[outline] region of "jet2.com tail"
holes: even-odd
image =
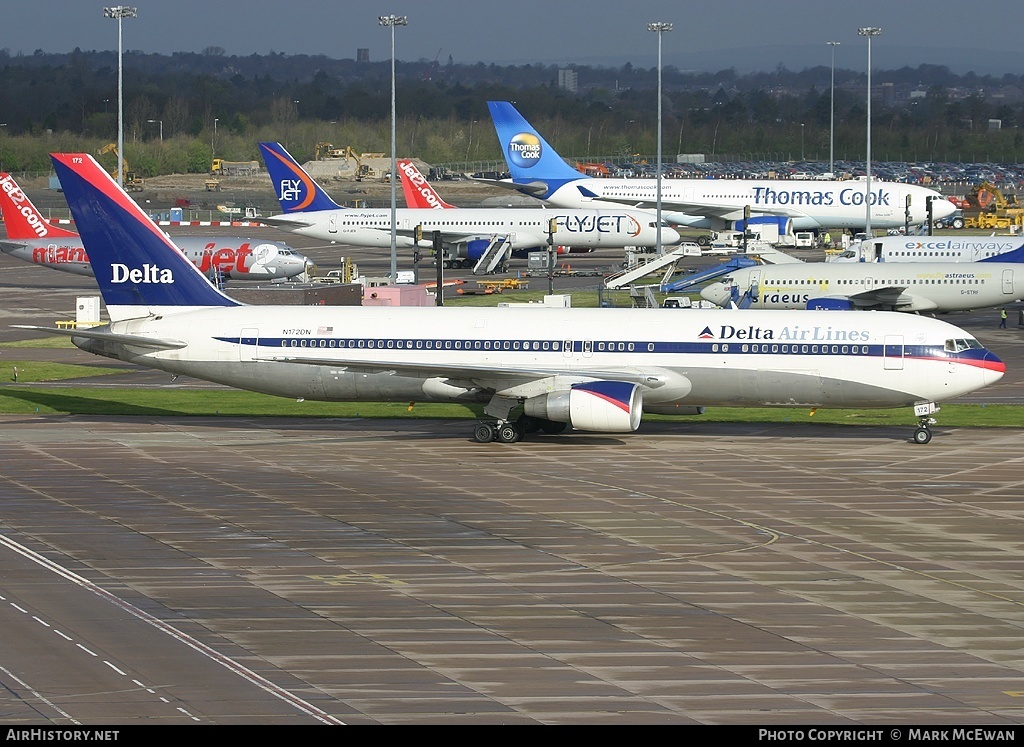
[[[9,240],[30,240],[78,237],[76,233],[52,224],[44,218],[10,174],[0,172],[0,210]]]
[[[92,267],[111,320],[142,317],[170,307],[238,306],[237,302],[217,290],[171,241],[149,217],[99,165],[91,155],[84,153],[54,153],[51,158]]]
[[[283,212],[290,213],[342,209],[316,182],[287,151],[279,142],[260,142],[259,147],[274,189]]]
[[[504,157],[514,182],[524,184],[542,182],[546,185],[546,193],[534,195],[545,199],[564,184],[588,178],[567,164],[562,158],[509,102],[489,101],[488,105]]]

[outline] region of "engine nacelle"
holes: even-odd
[[[705,414],[705,406],[665,405],[652,405],[644,404],[644,413],[665,415],[688,416],[698,416]]]
[[[840,298],[831,298],[825,297],[823,298],[813,298],[808,300],[806,307],[809,310],[850,310],[854,309],[854,305],[851,300]]]
[[[571,389],[528,399],[524,403],[524,410],[527,415],[557,422],[568,422],[574,429],[601,432],[629,432],[637,430],[640,424],[643,410],[642,397],[639,385],[626,382],[612,381],[597,381],[574,385]]]

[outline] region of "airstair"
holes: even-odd
[[[685,291],[733,271],[754,266],[760,264],[753,259],[743,256],[735,256],[729,261],[686,276],[680,280],[663,282],[660,287],[662,293],[673,293]]]
[[[631,267],[609,276],[605,280],[605,288],[610,289],[617,289],[630,284],[642,277],[653,273],[672,264],[685,257],[690,256],[688,247],[679,247],[674,250],[663,254],[645,263]]]
[[[472,270],[472,274],[477,275],[481,275],[492,274],[508,257],[511,251],[511,245],[506,236],[499,236],[497,235],[492,237],[489,244]]]

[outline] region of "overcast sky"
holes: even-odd
[[[124,48],[152,52],[200,51],[213,45],[237,56],[272,52],[322,54],[336,58],[354,58],[358,48],[369,48],[371,61],[390,57],[390,32],[378,25],[378,15],[407,15],[409,26],[396,28],[396,57],[405,61],[437,58],[440,62],[518,64],[524,63],[655,66],[658,37],[645,29],[649,21],[673,22],[675,30],[663,35],[663,63],[685,69],[771,70],[781,64],[792,70],[832,63],[828,39],[841,42],[835,50],[837,67],[860,70],[866,68],[866,40],[857,35],[858,26],[881,26],[883,34],[872,41],[872,67],[884,69],[926,63],[947,65],[956,72],[1024,73],[1024,4],[1018,0],[993,0],[972,4],[957,0],[780,0],[771,3],[755,0],[520,0],[498,4],[484,0],[382,0],[381,4],[335,0],[144,0],[136,5],[139,17],[123,21]],[[86,0],[1,0],[0,47],[14,53],[117,49],[117,22],[103,17],[103,3]]]

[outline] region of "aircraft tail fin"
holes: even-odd
[[[979,260],[982,262],[1007,263],[1024,263],[1024,243],[1013,250]]]
[[[488,101],[488,106],[505,159],[514,182],[532,182],[543,181],[548,186],[548,193],[540,196],[544,199],[566,183],[587,178],[587,176],[568,165],[562,158],[509,102]]]
[[[399,159],[396,163],[402,186],[404,198],[408,207],[413,208],[448,209],[456,207],[444,201],[410,159]]]
[[[77,237],[77,233],[52,224],[44,218],[10,174],[0,172],[0,209],[6,229],[8,240],[62,238]]]
[[[216,289],[146,214],[88,153],[54,153],[51,158],[89,258],[109,315],[112,321],[160,313],[168,307],[185,307],[236,306],[240,304]]]
[[[343,209],[326,192],[295,160],[279,142],[260,142],[259,146],[281,208],[284,213],[292,213],[312,211]]]

